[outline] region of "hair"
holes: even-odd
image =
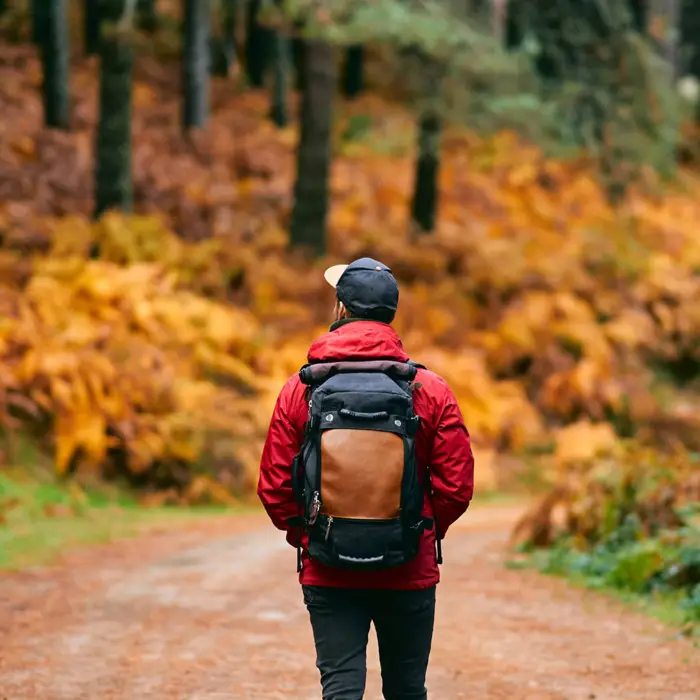
[[[340,298],[336,294],[336,308],[338,309],[341,304],[345,312],[345,318],[361,318],[365,320],[375,321],[383,323],[390,324],[394,319],[395,315],[395,311],[385,308],[379,308],[373,309],[367,312],[362,316],[359,316],[350,310]]]
[[[395,314],[393,310],[385,308],[378,308],[374,309],[367,313],[366,317],[367,319],[384,323],[389,324],[394,320]]]

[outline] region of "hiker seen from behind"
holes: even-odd
[[[277,400],[261,460],[258,494],[275,527],[285,531],[288,542],[297,549],[297,569],[313,632],[323,700],[362,700],[366,681],[366,648],[372,622],[377,634],[384,699],[389,700],[426,700],[426,674],[432,642],[442,541],[451,525],[466,511],[473,495],[474,462],[468,432],[453,392],[441,377],[409,359],[392,324],[398,307],[399,287],[389,267],[375,260],[364,257],[347,265],[336,265],[325,271],[325,278],[336,291],[335,320],[329,331],[311,344],[306,365],[285,384]]]

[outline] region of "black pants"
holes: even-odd
[[[435,609],[435,588],[407,591],[303,586],[304,601],[309,611],[313,631],[324,700],[363,700],[366,680],[366,653],[370,624],[374,623],[377,635],[382,677],[383,695],[386,700],[427,700],[425,681],[432,639]]]

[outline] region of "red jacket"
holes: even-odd
[[[414,409],[422,420],[416,438],[416,451],[419,467],[429,466],[433,487],[432,505],[426,493],[423,514],[436,517],[442,538],[452,523],[466,511],[473,494],[473,476],[474,462],[468,433],[454,395],[444,380],[432,372],[420,369],[416,381],[423,385],[414,392]],[[296,374],[286,382],[277,400],[262,456],[258,487],[258,494],[275,527],[287,531],[287,540],[295,547],[298,530],[290,530],[287,519],[298,515],[298,506],[294,498],[291,483],[291,464],[301,445],[308,409],[304,397],[305,387]],[[381,571],[355,572],[327,567],[307,557],[305,537],[303,543],[303,567],[298,579],[303,584],[327,586],[397,589],[417,589],[431,587],[440,580],[435,551],[435,534],[433,530],[424,532],[419,553],[413,560],[401,566]],[[378,358],[406,361],[408,357],[396,332],[388,325],[370,321],[352,321],[324,335],[314,342],[309,351],[309,361]]]

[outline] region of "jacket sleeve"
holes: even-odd
[[[470,437],[457,402],[451,390],[445,384],[444,391],[444,398],[439,407],[430,462],[430,473],[432,485],[432,504],[440,535],[444,537],[449,527],[466,511],[473,496],[474,474],[474,459],[470,442]]]
[[[262,453],[257,493],[273,524],[279,529],[289,532],[290,528],[286,518],[298,515],[298,506],[293,494],[292,483],[292,463],[301,446],[303,438],[303,417],[300,421],[300,402],[303,407],[303,387],[296,376],[290,379],[279,394],[273,413]]]

